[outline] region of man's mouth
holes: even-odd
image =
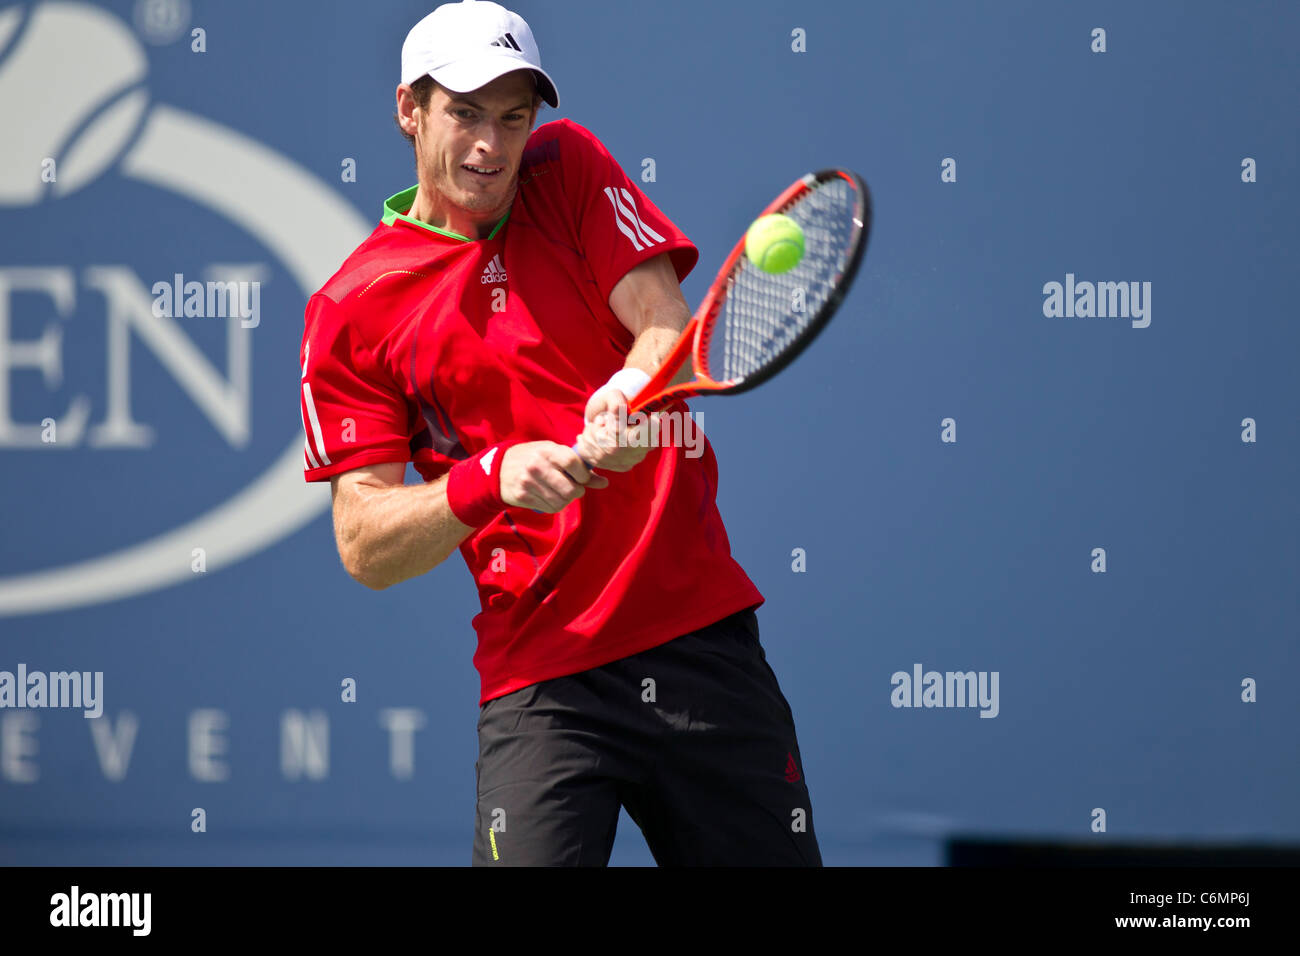
[[[461,168],[484,178],[492,178],[500,174],[504,171],[504,167],[500,167],[478,166],[470,164],[462,164]]]

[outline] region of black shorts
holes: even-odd
[[[473,847],[473,865],[608,865],[621,806],[640,827],[658,865],[821,866],[821,861],[792,713],[760,644],[756,614],[746,610],[649,650],[596,668],[532,685],[483,704],[478,724],[477,801]]]

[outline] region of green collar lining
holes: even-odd
[[[422,222],[407,215],[413,203],[418,188],[418,184],[387,198],[384,203],[382,221],[386,225],[391,225],[398,219],[443,236],[466,242],[478,241],[468,237]],[[509,208],[486,238],[489,240],[494,238],[509,218],[510,210]]]

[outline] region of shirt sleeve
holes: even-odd
[[[304,457],[305,479],[310,482],[323,480],[364,465],[385,462],[406,462],[411,460],[411,415],[405,395],[396,386],[339,308],[328,296],[318,293],[308,301],[301,355],[302,377],[300,399],[305,436]]]
[[[639,188],[626,174],[604,145],[590,131],[568,120],[562,161],[564,188],[569,200],[576,208],[579,239],[602,296],[606,303],[615,285],[631,268],[664,252],[669,252],[679,283],[689,274],[698,260],[698,250],[685,235]]]

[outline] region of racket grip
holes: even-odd
[[[588,470],[592,470],[593,466],[584,459],[577,443],[574,443],[571,447],[571,449],[579,458],[587,468]]]

